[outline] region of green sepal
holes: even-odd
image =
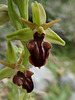
[[[10,19],[12,25],[18,30],[22,28],[22,25],[20,19],[19,21],[19,17],[16,10],[14,5],[12,1],[13,0],[8,0],[8,12]]]
[[[44,24],[46,21],[46,14],[44,9],[40,3],[34,2],[36,3],[32,3],[32,7],[33,19],[33,23],[37,24],[38,25]]]
[[[17,61],[15,53],[13,48],[10,42],[11,41],[7,41],[8,50],[7,50],[6,54],[6,58],[8,63],[17,63]]]
[[[45,30],[46,34],[45,40],[51,43],[58,44],[64,46],[65,45],[65,41],[60,38],[54,31],[49,28]]]
[[[2,25],[8,22],[9,20],[8,12],[8,8],[7,5],[0,4],[0,25]]]
[[[0,71],[0,80],[2,80],[2,79],[10,77],[14,75],[15,73],[13,69],[7,67],[5,68]]]
[[[9,34],[6,36],[7,40],[11,41],[12,40],[16,40],[27,41],[33,38],[33,31],[29,28],[25,28],[20,30],[19,30],[10,34]]]

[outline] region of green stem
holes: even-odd
[[[22,62],[22,65],[26,66],[24,67],[27,68],[28,66],[29,56],[29,52],[26,46],[26,42],[21,41],[22,44],[24,48],[24,54]],[[25,0],[25,5],[24,3],[25,9],[24,13],[25,11],[25,14],[24,18],[27,20],[28,20],[28,0]],[[26,97],[24,97],[21,99],[19,100],[23,100],[23,98],[26,100],[27,98],[27,91],[25,96]],[[24,23],[24,27],[26,28],[27,27]]]
[[[27,20],[28,20],[28,1],[30,0],[24,0],[24,4],[23,8],[24,6],[23,10],[24,11],[20,10],[21,17],[22,17]],[[26,27],[28,26],[23,23],[23,27],[27,28]]]
[[[30,0],[25,0],[25,5],[24,3],[25,7],[25,17],[24,17],[27,21],[28,19],[28,1]],[[25,28],[26,27],[28,26],[24,24]]]
[[[27,21],[28,19],[28,0],[25,0],[25,5],[24,3],[25,7],[25,15],[24,17]]]
[[[26,42],[21,41],[21,42],[24,47],[24,54],[22,63],[25,67],[26,68],[27,68],[29,59],[29,52],[26,46]],[[25,5],[24,3],[25,9],[24,13],[25,11],[25,14],[24,18],[27,20],[28,20],[28,0],[25,0]],[[26,24],[25,27],[27,27]]]
[[[21,40],[23,47],[24,45],[24,54],[22,62],[22,65],[26,66],[24,67],[27,68],[28,66],[29,56],[29,52],[26,46],[26,43],[22,41]]]

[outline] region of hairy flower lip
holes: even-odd
[[[27,75],[26,74],[26,79],[23,84],[22,87],[22,88],[27,90],[27,93],[33,92],[32,91],[34,87],[34,85],[32,79],[32,78]]]
[[[40,67],[39,68],[44,65],[46,64],[46,60],[49,56],[49,52],[51,48],[51,44],[47,42],[44,42],[43,40],[45,36],[45,34],[44,33],[40,34],[37,32],[35,33],[34,33],[33,37],[35,38],[33,40],[29,40],[26,45],[30,53],[29,59],[30,63],[36,67]]]
[[[33,82],[31,77],[34,73],[30,71],[27,69],[26,68],[26,73],[24,74],[23,72],[19,71],[17,73],[13,78],[13,83],[19,86],[22,86],[22,88],[27,90],[28,94],[29,93],[33,90],[34,86]]]
[[[32,61],[31,54],[29,58],[30,63],[36,67],[40,68],[40,67],[45,65],[46,63],[46,58],[45,61],[44,60],[43,64],[37,65]]]
[[[17,73],[13,78],[13,83],[19,86],[21,86],[23,83],[25,79],[25,77],[23,73],[19,71]]]

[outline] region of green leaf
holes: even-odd
[[[6,56],[7,62],[12,63],[17,63],[17,61],[15,53],[13,48],[10,42],[8,41],[7,40],[8,51],[7,49]]]
[[[46,14],[44,9],[40,3],[34,2],[36,3],[32,3],[32,7],[33,19],[33,23],[36,23],[38,25],[44,24],[46,21]]]
[[[12,0],[8,0],[8,12],[10,19],[12,25],[18,30],[22,28],[22,25],[20,19],[19,21],[19,17],[15,8],[13,4]]]
[[[10,34],[9,34],[6,36],[7,40],[11,41],[12,40],[16,40],[27,41],[33,38],[33,31],[32,30],[28,28],[24,28],[24,29],[19,30]]]
[[[10,68],[7,67],[3,69],[0,71],[0,80],[5,79],[3,78],[12,77],[10,76],[14,75],[14,70]]]
[[[60,38],[54,31],[49,28],[45,30],[46,34],[45,40],[51,43],[58,44],[64,46],[65,45],[65,41]]]

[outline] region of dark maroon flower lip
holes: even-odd
[[[22,86],[22,88],[27,90],[27,93],[33,92],[32,91],[34,87],[31,77],[27,77]]]
[[[34,33],[33,37],[35,38],[33,40],[29,40],[26,45],[30,53],[29,59],[30,63],[36,67],[40,67],[46,64],[46,60],[49,56],[49,52],[51,48],[51,44],[47,42],[44,42],[43,40],[45,35],[43,34],[45,33],[40,34],[36,32],[37,33]]]
[[[25,74],[20,71],[16,72],[18,73],[13,77],[13,83],[19,86],[22,86],[22,88],[27,90],[28,94],[29,93],[33,90],[34,86],[31,76],[33,75],[33,72],[32,72],[27,69]]]
[[[25,77],[23,73],[19,71],[17,73],[13,78],[13,83],[19,86],[21,86],[23,84]]]

